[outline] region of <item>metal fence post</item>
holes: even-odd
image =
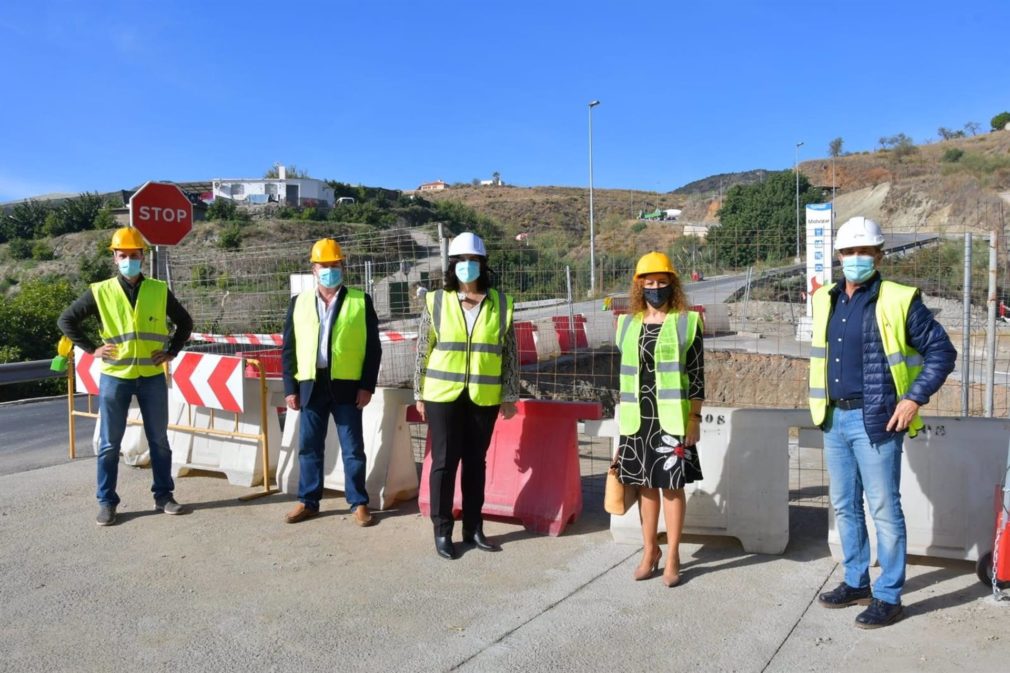
[[[991,230],[989,238],[989,258],[987,308],[986,354],[985,417],[989,418],[993,417],[994,407],[994,390],[995,370],[997,287],[997,231]]]
[[[964,237],[963,297],[962,351],[961,367],[962,403],[961,413],[966,418],[969,414],[969,398],[971,378],[971,366],[970,355],[971,351],[970,314],[972,281],[971,276],[972,248],[972,232],[965,232]]]

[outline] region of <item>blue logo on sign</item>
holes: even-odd
[[[815,264],[815,272],[821,273],[824,270],[824,268],[823,264]]]
[[[823,228],[815,228],[814,231],[814,235],[819,237],[824,235],[823,234]]]
[[[823,251],[819,250],[818,250],[816,251],[815,252],[815,259],[818,260],[823,260]]]

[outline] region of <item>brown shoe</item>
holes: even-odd
[[[354,514],[355,522],[362,527],[367,527],[373,525],[375,521],[368,508],[367,505],[360,505],[355,509]]]
[[[286,522],[291,524],[300,522],[317,516],[319,513],[318,509],[313,509],[300,502],[286,515]]]

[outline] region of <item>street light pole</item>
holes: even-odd
[[[795,263],[799,264],[801,260],[800,249],[800,216],[799,193],[798,153],[799,148],[804,145],[803,141],[795,143],[795,153],[794,164],[795,182],[796,186],[795,191],[796,216],[795,220],[796,232],[796,250]]]
[[[594,211],[593,196],[593,175],[592,142],[593,138],[592,129],[592,109],[596,106],[600,104],[600,100],[593,100],[588,104],[589,126],[589,214],[590,236],[590,294],[595,296],[596,288],[595,245]]]

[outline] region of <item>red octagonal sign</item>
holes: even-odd
[[[192,230],[193,216],[193,207],[191,202],[177,185],[170,183],[148,182],[130,198],[130,215],[131,225],[138,230],[151,245],[176,245]]]

